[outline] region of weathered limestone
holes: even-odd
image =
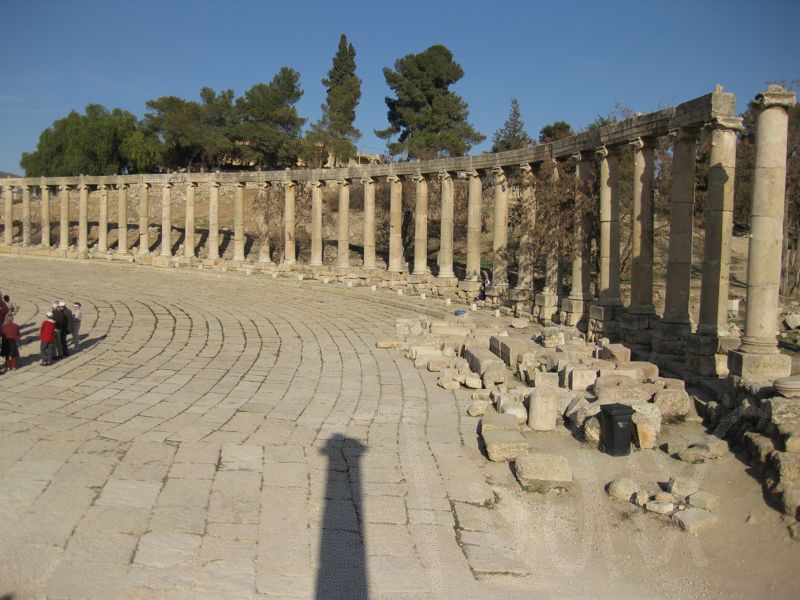
[[[413,275],[423,275],[428,272],[427,259],[427,241],[428,219],[428,184],[427,180],[424,176],[420,175],[414,177],[415,185],[415,217],[414,238],[415,242],[414,249],[414,260]]]
[[[284,227],[284,252],[282,265],[289,268],[296,263],[296,248],[295,241],[296,221],[295,217],[296,207],[296,187],[295,183],[291,181],[284,182],[284,217],[283,221]],[[242,245],[241,260],[244,260],[244,233],[242,228]],[[340,189],[340,235],[342,230],[341,227],[341,188]],[[348,208],[349,206],[349,195],[348,197]]]
[[[534,183],[534,179],[531,167],[528,163],[520,165],[521,177],[521,190],[520,199],[522,210],[522,216],[520,226],[520,236],[518,254],[518,277],[516,288],[515,300],[531,300],[534,282],[534,258],[533,245],[534,237],[533,232],[536,222],[536,213]]]
[[[244,196],[245,186],[243,182],[238,182],[234,187],[234,225],[233,248],[233,261],[243,262],[245,259],[245,243],[244,220]]]
[[[390,223],[389,246],[389,264],[388,271],[392,273],[400,273],[404,271],[403,262],[402,229],[402,182],[400,178],[396,176],[389,176],[387,179],[390,189]]]
[[[51,244],[51,228],[50,205],[50,187],[43,183],[40,187],[41,193],[41,246],[44,248],[50,248]]]
[[[553,244],[547,249],[545,271],[545,284],[542,292],[535,295],[535,303],[534,314],[542,325],[554,321],[558,318],[562,279],[560,269],[560,251],[557,244]],[[556,160],[549,160],[551,178],[555,183],[560,178]]]
[[[495,180],[494,193],[494,206],[495,210],[494,219],[492,287],[496,289],[499,295],[504,295],[508,286],[508,208],[509,182],[503,170],[498,168],[492,171]]]
[[[196,242],[195,225],[195,213],[196,191],[197,186],[193,183],[188,183],[186,187],[185,225],[184,258],[191,259],[195,257],[195,246]]]
[[[97,248],[100,253],[108,253],[108,188],[105,184],[98,185],[99,201],[99,220],[98,241]]]
[[[162,214],[161,225],[161,241],[160,256],[172,258],[171,241],[171,189],[172,185],[169,183],[162,184],[162,191],[161,210]]]
[[[589,290],[590,275],[589,266],[589,241],[588,236],[591,226],[587,203],[589,202],[591,182],[591,162],[586,154],[576,155],[576,208],[574,216],[573,243],[572,278],[569,296],[562,301],[562,308],[563,322],[567,325],[582,328],[586,326],[586,315],[588,311],[588,302],[592,297]]]
[[[756,126],[756,152],[751,210],[751,235],[749,245],[747,277],[747,309],[741,350],[729,353],[729,366],[731,374],[747,380],[772,380],[791,375],[791,357],[779,353],[776,337],[785,198],[788,110],[796,104],[795,95],[776,85],[772,85],[755,99],[759,109]]]
[[[11,246],[13,242],[13,188],[10,186],[3,186],[4,208],[4,244],[7,246]]]
[[[220,184],[213,180],[208,183],[209,196],[208,213],[208,226],[207,251],[207,258],[211,261],[219,260],[219,192]]]
[[[128,223],[128,201],[127,199],[128,185],[123,183],[118,183],[116,187],[117,189],[117,199],[118,203],[117,216],[118,239],[116,253],[118,255],[128,255],[128,233],[127,229]]]
[[[86,258],[88,255],[88,206],[89,190],[88,185],[82,184],[79,187],[79,216],[78,239],[78,254],[79,258]]]
[[[323,183],[320,181],[315,181],[311,183],[311,245],[310,266],[315,267],[321,267],[323,264],[323,249],[322,226],[322,187]]]
[[[149,188],[149,184],[143,182],[139,187],[139,244],[138,255],[145,255],[149,254],[149,196],[148,192]]]
[[[22,186],[22,246],[26,247],[30,246],[31,240],[31,203],[30,186],[24,185],[26,186]]]
[[[346,271],[350,267],[349,230],[349,191],[350,181],[342,179],[338,181],[339,200],[338,223],[338,235],[337,239],[338,249],[336,266],[340,270]]]
[[[467,242],[466,281],[476,281],[480,280],[481,229],[482,182],[478,172],[473,170],[467,172],[468,182],[468,211]]]
[[[69,186],[60,184],[59,189],[60,212],[59,235],[59,251],[67,251],[69,247]]]
[[[454,183],[452,178],[448,172],[440,172],[438,175],[441,185],[441,206],[440,247],[438,257],[438,278],[454,278],[453,263],[454,208]]]
[[[363,187],[364,210],[363,233],[363,268],[366,270],[372,270],[376,269],[375,240],[375,189],[376,185],[374,179],[368,177],[361,180]]]

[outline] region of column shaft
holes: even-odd
[[[415,231],[414,266],[413,273],[421,275],[427,273],[427,253],[428,197],[428,184],[427,180],[424,176],[420,175],[414,178],[416,183],[415,188]]]
[[[88,207],[89,189],[87,185],[79,185],[79,219],[78,242],[78,252],[80,257],[85,257],[88,253]]]
[[[138,254],[145,255],[149,253],[149,203],[148,184],[141,184],[139,187],[139,247]]]
[[[440,247],[438,257],[438,277],[443,278],[454,278],[453,264],[454,212],[454,181],[448,172],[439,173],[441,184],[441,205],[440,228]]]
[[[532,292],[534,284],[534,260],[533,243],[534,237],[533,230],[536,220],[535,194],[533,182],[533,175],[530,165],[525,164],[521,166],[521,193],[520,197],[521,209],[520,236],[518,254],[518,276],[516,289]]]
[[[30,186],[26,185],[22,189],[23,196],[22,199],[22,245],[26,247],[30,246],[31,238],[31,207]]]
[[[496,287],[503,287],[508,285],[508,277],[507,273],[508,263],[508,203],[509,185],[506,177],[501,169],[497,169],[493,172],[495,177],[494,198],[495,211],[494,218],[493,245],[493,268],[492,285]]]
[[[219,251],[219,194],[220,184],[215,181],[209,182],[208,228],[207,255],[208,259],[212,260],[216,260],[220,258]]]
[[[102,184],[98,186],[99,198],[99,220],[98,243],[98,251],[102,253],[107,253],[108,249],[108,190],[107,186]]]
[[[288,265],[293,265],[296,261],[295,238],[295,215],[296,193],[296,185],[292,182],[286,182],[284,185],[284,253],[283,264]]]
[[[7,246],[11,246],[13,242],[13,188],[10,186],[3,187],[4,205],[4,244]]]
[[[390,215],[389,254],[389,271],[399,273],[403,271],[402,219],[402,182],[398,176],[389,176],[387,180],[390,186]]]
[[[654,178],[654,149],[650,140],[639,139],[632,144],[634,151],[633,204],[631,275],[631,304],[629,311],[635,314],[653,314],[653,264],[654,230],[653,196]]]
[[[50,205],[50,190],[48,185],[40,185],[41,197],[41,246],[45,248],[49,248],[51,244]]]
[[[162,186],[161,213],[162,211],[161,236],[161,242],[160,255],[166,257],[172,257],[171,242],[171,184],[167,183]]]
[[[620,230],[619,207],[619,159],[617,153],[604,147],[598,153],[600,160],[600,278],[599,302],[605,306],[621,306],[620,289]]]
[[[245,244],[244,221],[244,196],[245,184],[238,181],[234,188],[234,247],[233,260],[238,261],[245,261]],[[295,245],[292,243],[292,247]]]
[[[69,246],[69,186],[63,185],[59,187],[60,205],[60,227],[59,236],[60,234],[59,247],[60,250],[68,250]]]
[[[184,258],[195,258],[195,245],[196,241],[195,226],[195,213],[196,191],[196,184],[192,183],[188,183],[186,189],[185,229],[184,240]]]
[[[118,233],[117,254],[128,254],[128,201],[127,197],[128,187],[124,182],[117,185],[118,200],[117,223]]]
[[[311,249],[310,266],[319,267],[323,265],[322,207],[322,181],[312,182],[311,193]]]
[[[481,262],[481,219],[482,185],[480,174],[476,171],[467,172],[468,180],[468,213],[467,238],[466,281],[476,281],[480,280]]]
[[[696,132],[692,130],[682,130],[676,133],[673,150],[671,182],[670,221],[665,303],[663,323],[689,324],[691,320],[689,310],[693,233],[693,216],[695,181],[695,158]]]
[[[338,181],[339,193],[338,230],[338,244],[337,267],[342,268],[347,268],[350,266],[349,253],[349,181],[345,180]]]
[[[589,262],[588,258],[589,250],[589,241],[588,236],[591,228],[590,215],[588,208],[591,170],[591,163],[585,156],[581,155],[576,164],[576,208],[574,217],[572,277],[569,299],[579,301],[592,299],[589,288],[590,281]],[[585,309],[581,306],[581,311],[572,312],[581,312]]]
[[[370,178],[362,179],[363,189],[364,208],[363,235],[363,268],[369,270],[376,269],[375,242],[375,181]]]

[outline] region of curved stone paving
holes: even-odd
[[[419,371],[397,353],[375,348],[375,340],[394,333],[394,317],[413,315],[418,308],[444,312],[443,305],[356,288],[225,273],[158,271],[126,265],[2,258],[2,288],[19,306],[25,344],[20,370],[0,375],[0,592],[22,597],[101,598],[472,597],[504,583],[477,581],[470,567],[493,552],[491,539],[467,560],[454,531],[454,503],[483,504],[494,497],[482,474],[473,421],[465,419],[454,394],[436,387],[434,374]],[[83,350],[48,368],[38,366],[38,322],[55,296],[84,303]]]

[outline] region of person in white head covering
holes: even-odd
[[[69,355],[67,344],[67,335],[71,332],[72,326],[71,312],[66,309],[66,302],[59,298],[54,304],[54,320],[56,324],[57,334],[55,358],[57,360]]]
[[[82,310],[80,301],[73,304],[72,315],[73,320],[72,323],[72,332],[71,330],[73,347],[77,351],[79,347],[79,336],[82,319]]]
[[[53,353],[57,345],[56,327],[53,312],[46,312],[46,318],[42,323],[40,327],[40,334],[41,364],[47,366],[52,364],[53,357]]]

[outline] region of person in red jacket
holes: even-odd
[[[56,341],[55,326],[56,326],[52,312],[46,312],[46,318],[41,324],[40,329],[41,351],[41,364],[47,366],[52,364],[54,350]]]
[[[8,314],[2,327],[2,344],[0,350],[0,354],[5,357],[5,367],[9,370],[16,370],[16,363],[19,356],[20,330],[18,325],[14,323],[12,314]]]

